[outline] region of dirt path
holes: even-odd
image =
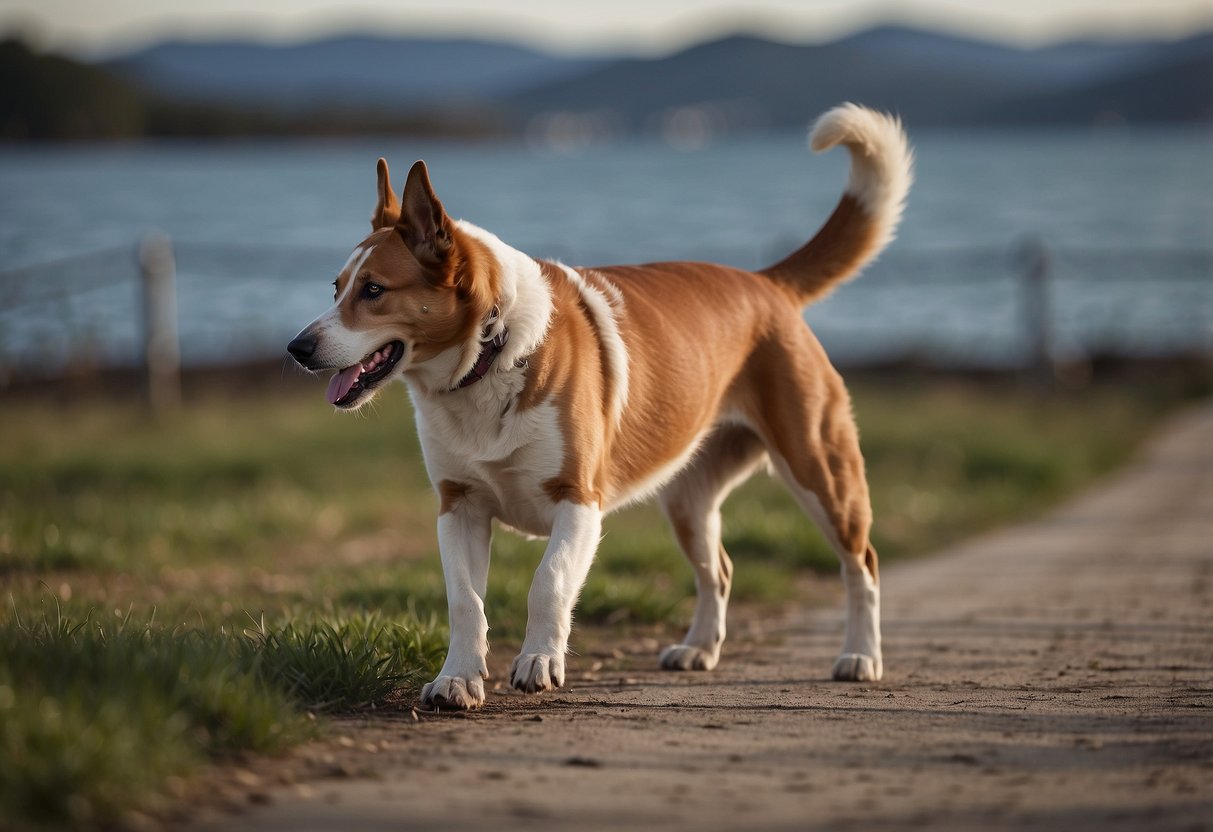
[[[827,681],[841,637],[840,611],[780,622],[774,639],[733,645],[714,674],[629,673],[631,678],[573,682],[571,689],[537,699],[497,692],[479,714],[351,728],[339,743],[365,749],[356,770],[338,762],[330,779],[258,791],[255,805],[236,817],[209,818],[215,830],[560,829],[899,829],[1213,830],[1213,406],[1184,415],[1133,465],[1110,482],[1039,521],[978,539],[946,553],[884,571],[886,680],[860,687]]]

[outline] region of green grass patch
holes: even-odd
[[[371,707],[418,687],[422,677],[436,670],[445,650],[445,632],[429,622],[371,614],[330,620],[308,616],[299,621],[271,624],[261,618],[243,630],[166,628],[151,621],[136,623],[129,615],[106,624],[93,615],[78,618],[44,608],[21,613],[14,607],[0,625],[0,765],[0,817],[41,824],[115,823],[133,807],[153,809],[160,805],[166,777],[187,772],[199,762],[240,752],[273,753],[314,734],[314,722],[308,712]]]
[[[278,542],[312,541],[327,545],[365,529],[429,517],[434,506],[422,466],[399,462],[419,460],[419,452],[405,398],[386,397],[379,413],[342,420],[319,403],[305,403],[296,396],[287,402],[270,396],[263,399],[216,399],[185,409],[173,423],[150,423],[138,407],[106,403],[74,412],[43,402],[4,406],[5,441],[0,449],[0,573],[55,569],[126,570],[221,561],[264,564]],[[375,489],[367,486],[385,483],[392,488]]]
[[[237,663],[314,711],[345,710],[380,706],[398,694],[415,691],[437,671],[446,653],[446,632],[432,615],[424,623],[409,615],[406,623],[372,612],[328,620],[308,614],[275,626],[267,625],[264,616],[243,631],[243,637],[233,640]]]

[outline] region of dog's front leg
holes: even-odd
[[[590,568],[600,537],[602,513],[599,506],[562,502],[556,506],[552,532],[543,558],[536,572],[528,597],[528,620],[525,640],[520,655],[514,660],[511,670],[512,685],[519,689],[531,693],[562,686],[564,681],[564,659],[571,630],[572,611]]]
[[[479,707],[485,700],[483,680],[487,677],[488,628],[483,601],[486,591],[490,555],[491,519],[488,513],[479,511],[469,501],[462,501],[457,507],[440,515],[438,523],[438,539],[447,592],[450,633],[450,643],[447,657],[438,677],[423,687],[420,700],[425,707],[468,709]]]

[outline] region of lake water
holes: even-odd
[[[811,157],[798,134],[730,139],[690,153],[651,140],[617,143],[566,156],[522,144],[493,145],[420,142],[393,138],[332,142],[159,143],[118,146],[7,147],[0,150],[0,368],[54,373],[83,352],[96,364],[134,362],[140,337],[133,250],[150,230],[168,233],[177,247],[180,328],[185,362],[204,365],[280,353],[287,339],[328,305],[334,273],[366,231],[374,196],[374,162],[380,154],[391,160],[398,188],[412,160],[424,157],[448,212],[487,228],[525,252],[581,265],[691,258],[760,268],[802,243],[828,217],[846,179],[847,157],[842,151]],[[1027,349],[1015,247],[1028,236],[1044,241],[1053,265],[1050,304],[1055,348],[1060,354],[1213,352],[1213,132],[1205,129],[915,134],[917,179],[898,241],[869,272],[805,314],[833,356],[846,364],[911,356],[942,364],[1013,366],[1023,361]]]

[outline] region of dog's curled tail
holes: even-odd
[[[913,155],[899,120],[892,116],[848,103],[830,110],[818,119],[809,134],[809,147],[819,153],[842,143],[851,153],[850,177],[846,190],[830,218],[809,242],[780,262],[760,272],[790,289],[802,305],[824,297],[838,285],[856,274],[891,242],[903,211],[906,198],[913,176]]]

